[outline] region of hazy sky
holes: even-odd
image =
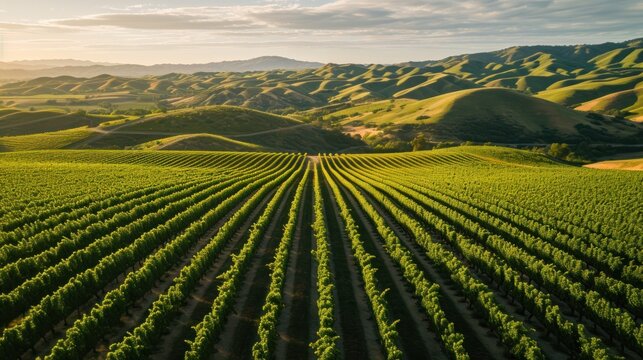
[[[608,41],[621,41],[643,36],[643,1],[636,0],[369,0],[270,1],[190,0],[139,1],[119,0],[105,1],[87,0],[1,0],[0,5],[0,61],[47,58],[68,58],[127,63],[195,63],[248,58],[265,55],[278,55],[305,60],[330,62],[389,63],[402,61],[436,59],[455,54],[494,50],[514,45],[598,43]]]

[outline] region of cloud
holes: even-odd
[[[600,31],[600,24],[608,24],[611,31],[615,28],[614,24],[620,24],[621,29],[639,30],[643,28],[640,19],[643,14],[632,10],[640,6],[638,1],[622,0],[617,7],[608,2],[596,0],[536,0],[527,2],[511,0],[462,0],[457,2],[436,0],[432,1],[403,0],[389,1],[358,1],[339,0],[331,3],[315,7],[306,7],[297,5],[284,8],[272,6],[249,11],[251,16],[273,27],[296,29],[325,30],[359,30],[365,32],[376,32],[381,28],[404,31],[429,32],[439,29],[450,31],[454,34],[463,33],[471,34],[479,30],[482,35],[491,32],[502,38],[504,31],[521,32],[546,31],[551,24],[556,24],[562,35],[567,27],[575,33],[580,27],[590,31]]]
[[[132,29],[159,30],[208,30],[238,28],[245,28],[251,25],[250,21],[238,20],[222,20],[211,17],[200,15],[165,13],[151,13],[121,14],[116,13],[112,14],[104,14],[73,19],[67,19],[52,21],[53,24],[76,27],[108,26]]]
[[[131,6],[126,10],[67,19],[53,20],[49,24],[79,28],[107,26],[126,29],[157,30],[240,31],[288,30],[311,34],[326,34],[330,33],[372,36],[387,32],[395,32],[400,36],[419,34],[431,37],[435,33],[486,37],[493,36],[500,38],[522,33],[527,34],[540,33],[551,36],[586,34],[601,32],[630,31],[633,35],[643,31],[641,5],[638,0],[620,0],[618,6],[603,0],[535,0],[527,1],[505,0],[461,0],[457,2],[442,0],[336,0],[322,5],[308,6],[279,1],[273,1],[257,5],[193,7],[154,9],[146,5]]]
[[[246,5],[240,5],[160,8],[156,5],[146,4],[115,8],[102,7],[101,12],[61,19],[47,19],[28,24],[0,23],[0,28],[21,38],[60,34],[61,44],[68,40],[81,42],[85,48],[95,45],[111,51],[122,49],[142,49],[149,44],[158,44],[159,54],[164,47],[169,55],[172,48],[184,46],[199,49],[205,54],[211,54],[224,47],[227,55],[231,46],[237,46],[237,53],[262,52],[271,47],[276,51],[289,50],[291,56],[308,55],[317,45],[316,54],[329,57],[342,54],[344,60],[355,53],[355,61],[401,61],[410,56],[420,59],[425,56],[439,57],[447,54],[492,50],[513,45],[594,43],[630,39],[643,36],[643,5],[640,0],[619,0],[617,4],[603,0],[333,0],[326,3],[282,0],[265,0]],[[431,53],[434,48],[440,53]]]

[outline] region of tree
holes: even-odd
[[[419,133],[411,142],[412,147],[413,151],[418,151],[423,149],[426,147],[427,143],[426,139],[423,133]]]
[[[552,143],[549,148],[548,152],[550,156],[561,159],[567,157],[565,156],[569,155],[570,151],[568,144],[562,143],[561,144],[557,143]]]

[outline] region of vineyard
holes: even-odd
[[[643,173],[589,169],[560,164],[538,154],[497,147],[478,146],[395,154],[311,155],[283,153],[111,151],[37,151],[0,154],[0,358],[9,359],[416,359],[643,359]]]

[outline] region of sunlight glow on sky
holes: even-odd
[[[290,1],[286,0],[242,1],[221,0],[215,1],[193,0],[138,1],[122,0],[103,1],[89,0],[3,0],[0,4],[0,61],[51,58],[70,58],[109,62],[151,64],[160,63],[198,63],[249,58],[266,55],[277,55],[304,60],[326,62],[387,63],[415,60],[437,59],[456,54],[495,50],[515,45],[599,43],[609,41],[623,41],[643,36],[643,3],[639,0],[466,0],[457,1],[437,0],[378,0]]]

